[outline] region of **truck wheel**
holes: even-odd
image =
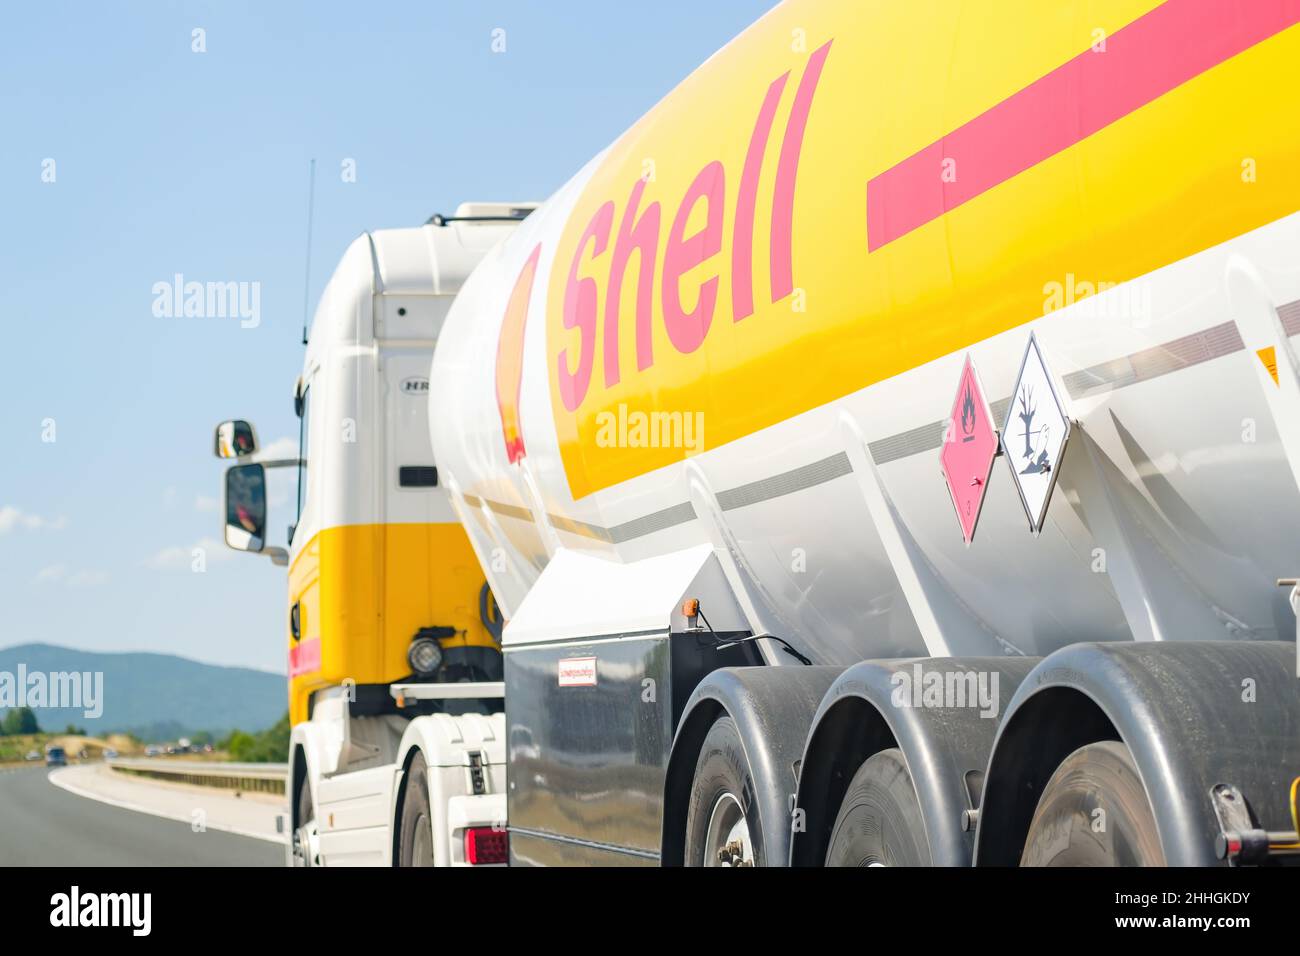
[[[1031,822],[1021,860],[1021,866],[1165,866],[1165,861],[1153,812],[1138,773],[1125,744],[1114,741],[1104,741],[1080,747],[1060,764],[1044,789]]]
[[[299,793],[297,815],[298,824],[292,836],[292,866],[297,867],[317,867],[322,865],[320,860],[318,827],[315,819],[310,787],[304,779]]]
[[[688,866],[703,867],[763,866],[762,832],[754,797],[754,782],[745,757],[739,734],[732,718],[724,715],[716,720],[703,743],[693,779],[687,814],[684,863]]]
[[[893,747],[873,755],[862,764],[850,782],[835,822],[826,859],[826,866],[930,866],[932,862],[918,798],[901,751]]]
[[[408,768],[400,819],[399,867],[434,867],[432,826],[428,785],[427,766],[422,754],[417,753]]]

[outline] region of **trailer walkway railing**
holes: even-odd
[[[125,774],[179,783],[245,792],[258,792],[282,795],[286,792],[287,764],[266,763],[205,762],[159,758],[119,758],[106,761],[113,771]]]

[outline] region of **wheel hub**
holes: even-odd
[[[716,801],[711,812],[705,842],[705,865],[713,867],[754,867],[753,841],[742,806],[735,796],[729,793],[722,793]]]
[[[317,867],[321,865],[320,858],[319,833],[316,821],[312,819],[296,829],[292,837],[292,859],[294,867]]]

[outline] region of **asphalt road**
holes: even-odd
[[[49,783],[44,766],[16,768],[0,768],[0,866],[284,866],[284,849],[270,842],[217,831],[194,833],[189,825],[79,797]]]

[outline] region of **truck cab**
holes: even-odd
[[[463,203],[452,216],[436,216],[420,227],[368,231],[348,246],[318,304],[293,398],[300,427],[297,454],[259,448],[253,424],[239,419],[217,426],[216,455],[237,460],[227,471],[224,536],[229,547],[264,554],[288,569],[285,633],[292,733],[289,789],[293,860],[305,864],[401,862],[396,834],[412,765],[431,778],[453,765],[453,782],[422,780],[415,796],[444,793],[488,798],[504,790],[500,705],[499,615],[472,548],[447,500],[430,445],[427,402],[432,354],[451,302],[470,271],[532,208],[532,204]],[[267,469],[291,469],[294,477],[286,549],[268,545]],[[466,855],[461,833],[409,833],[408,853],[442,864]],[[505,816],[489,798],[474,813],[460,807],[460,824]],[[475,849],[491,845],[476,837]]]

